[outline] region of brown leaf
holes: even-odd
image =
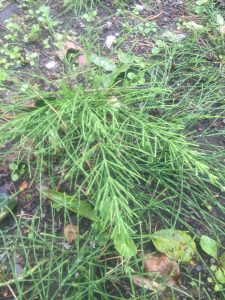
[[[60,50],[55,53],[57,57],[58,57],[62,60],[64,59],[66,55],[70,52],[81,52],[82,50],[82,48],[74,43],[75,42],[70,41],[66,41],[65,43]]]
[[[67,242],[72,243],[79,234],[78,226],[77,225],[69,224],[68,224],[64,230],[64,237]]]
[[[21,183],[19,187],[19,190],[22,191],[26,189],[27,189],[28,186],[27,181],[26,183],[25,181]]]
[[[83,67],[87,66],[88,62],[87,56],[84,54],[82,54],[78,56],[77,61],[78,65],[82,67]]]
[[[168,285],[174,285],[178,279],[180,275],[180,269],[178,263],[174,260],[172,260],[165,255],[163,254],[148,254],[144,256],[144,268],[145,272],[152,273],[158,273],[161,278],[165,280],[165,284]]]
[[[27,109],[31,108],[34,108],[35,106],[35,101],[32,99],[29,100],[24,103],[24,108],[26,109],[29,108]]]
[[[82,51],[82,48],[74,43],[75,42],[69,41],[67,41],[64,46],[65,46],[65,49],[70,50]]]

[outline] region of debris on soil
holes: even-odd
[[[79,230],[77,225],[68,224],[65,229],[64,232],[64,237],[67,242],[72,243],[76,238],[79,234]]]
[[[176,260],[172,260],[165,255],[163,254],[153,254],[149,253],[151,254],[145,254],[144,257],[144,271],[149,273],[153,273],[157,274],[158,273],[160,277],[164,279],[167,285],[173,285],[178,281],[180,274],[180,269],[178,264]]]
[[[56,66],[56,62],[54,61],[50,61],[46,63],[45,66],[48,70],[51,70],[55,68]]]

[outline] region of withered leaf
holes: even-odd
[[[64,237],[67,242],[72,243],[79,234],[78,226],[76,225],[71,224],[67,224],[66,228],[64,230]]]

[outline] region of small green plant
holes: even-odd
[[[94,21],[97,15],[97,11],[93,10],[95,11],[93,11],[83,14],[82,18],[84,19],[89,23]]]
[[[49,30],[52,31],[54,27],[58,24],[58,21],[54,20],[50,15],[50,10],[49,6],[42,5],[39,9],[35,11],[35,15],[36,13],[38,16],[37,20],[41,23],[39,24],[44,27],[44,28]]]
[[[39,25],[40,24],[34,24],[36,25],[32,25],[30,32],[28,33],[24,36],[24,42],[36,42],[40,40],[41,33],[41,29]]]
[[[167,48],[167,46],[165,42],[161,40],[157,39],[155,42],[155,46],[151,49],[153,55],[158,55],[162,50]]]
[[[225,283],[225,253],[224,253],[219,257],[218,252],[219,254],[219,249],[218,244],[215,240],[205,235],[202,235],[200,241],[200,245],[202,249],[207,255],[211,256],[217,260],[217,265],[213,264],[210,267],[210,268],[214,275],[215,279],[211,278],[212,277],[208,278],[208,281],[212,283],[214,282],[215,283],[214,290],[216,292],[223,290],[223,286]]]
[[[16,65],[20,66],[24,62],[24,58],[21,50],[19,46],[15,46],[7,43],[5,43],[1,49],[0,52],[2,55],[2,57],[0,59],[0,65],[2,65],[7,69],[11,67],[12,66]]]
[[[5,81],[6,81],[8,77],[8,73],[5,69],[1,68],[0,69],[0,85]]]
[[[27,169],[25,164],[19,164],[15,162],[13,162],[9,164],[9,169],[12,171],[11,176],[12,181],[17,181],[19,179],[26,173]]]
[[[145,36],[150,34],[151,33],[156,33],[158,28],[157,24],[154,22],[146,22],[138,24],[136,28],[139,34]]]
[[[4,85],[5,81],[7,80],[9,75],[8,76],[8,71],[2,68],[0,68],[0,91],[2,91],[6,89],[6,87]]]

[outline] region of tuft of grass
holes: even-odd
[[[126,240],[130,238],[133,234],[132,226],[137,218],[134,208],[143,208],[148,201],[149,193],[152,197],[163,192],[173,199],[181,194],[183,198],[188,200],[191,196],[200,200],[208,184],[223,190],[223,173],[217,171],[220,161],[215,165],[217,157],[210,149],[204,151],[200,144],[186,130],[187,126],[210,115],[210,110],[206,115],[202,108],[206,102],[209,110],[211,92],[208,88],[209,80],[204,91],[195,103],[190,103],[189,99],[192,89],[183,93],[181,102],[172,97],[178,92],[169,83],[175,72],[171,72],[170,77],[165,77],[162,82],[155,82],[151,79],[150,87],[114,87],[106,89],[86,89],[80,85],[73,90],[64,85],[56,92],[43,92],[39,90],[32,90],[27,96],[23,95],[21,99],[12,107],[2,105],[2,112],[6,115],[13,112],[16,116],[2,125],[0,129],[0,143],[5,146],[9,141],[15,141],[11,146],[11,151],[19,152],[19,160],[25,160],[32,175],[40,170],[48,172],[54,186],[68,182],[75,198],[83,200],[87,199],[93,204],[98,215],[103,221],[104,228],[110,228],[111,236],[115,239],[122,236]],[[26,102],[32,99],[34,107],[26,109]],[[55,166],[60,167],[60,176],[55,170]],[[198,91],[196,82],[195,90],[196,96]],[[212,108],[216,99],[213,98]],[[155,81],[158,75],[154,73]]]
[[[67,9],[73,9],[78,13],[85,10],[87,11],[96,8],[96,6],[104,6],[108,4],[104,1],[100,0],[62,0],[63,2],[64,7]],[[130,0],[112,0],[114,1],[110,1],[110,6],[123,7],[127,4],[131,2]]]

